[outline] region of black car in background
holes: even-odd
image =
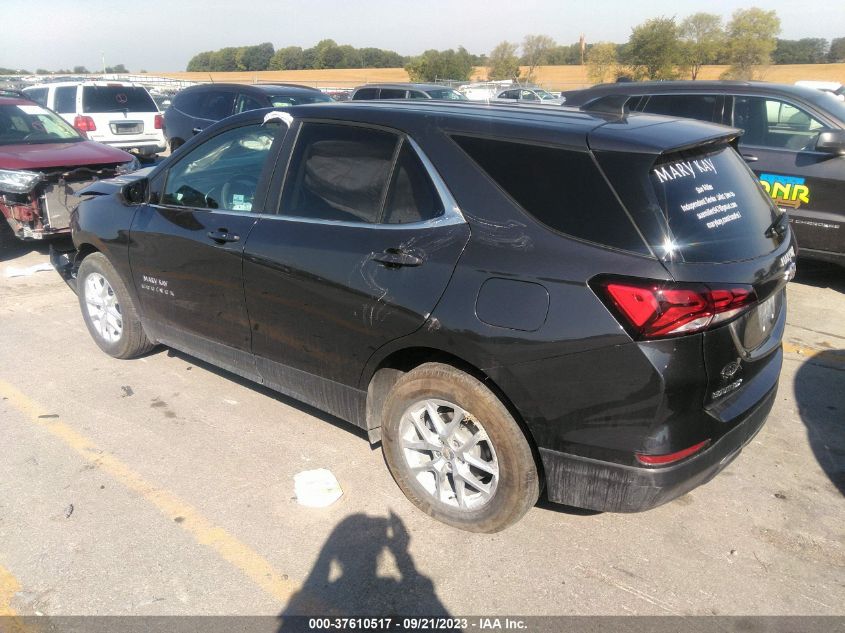
[[[164,112],[164,129],[169,148],[173,151],[203,129],[211,124],[234,114],[246,111],[271,107],[277,108],[321,102],[332,102],[332,98],[315,88],[291,84],[266,84],[250,85],[214,83],[193,86],[185,89],[178,93]]]
[[[731,461],[761,428],[774,402],[782,360],[786,283],[794,273],[793,233],[733,146],[738,129],[648,115],[595,114],[548,107],[405,102],[299,106],[243,113],[212,125],[153,170],[90,186],[74,220],[75,260],[63,270],[75,281],[85,323],[96,343],[111,356],[130,359],[166,344],[348,420],[381,442],[388,468],[407,497],[430,516],[462,529],[492,533],[514,523],[535,503],[543,485],[553,502],[608,511],[644,511],[707,481]]]
[[[443,85],[418,83],[387,83],[383,84],[368,84],[355,88],[350,100],[418,99],[427,100],[468,101],[467,97],[458,91]]]
[[[742,155],[759,178],[761,184],[779,206],[788,211],[802,257],[835,262],[845,265],[845,103],[828,93],[808,87],[757,82],[711,81],[673,81],[669,82],[630,82],[598,85],[588,89],[564,92],[566,106],[598,108],[603,102],[612,108],[619,107],[621,101],[632,111],[691,118],[734,126],[745,131],[739,142]]]

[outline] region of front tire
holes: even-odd
[[[155,346],[149,340],[143,330],[137,309],[122,279],[108,260],[102,253],[93,253],[84,259],[79,268],[77,279],[78,297],[84,321],[93,339],[102,350],[115,358],[128,359],[137,357],[151,350]]]
[[[451,526],[468,531],[490,533],[502,530],[516,522],[536,503],[539,495],[538,473],[529,442],[519,426],[498,397],[476,378],[445,364],[427,363],[409,372],[397,381],[385,403],[382,443],[385,460],[396,482],[411,502],[430,516]]]

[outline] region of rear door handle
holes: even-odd
[[[240,236],[236,234],[230,233],[227,229],[221,228],[216,231],[210,231],[207,233],[207,237],[220,244],[231,242],[236,242],[240,240]]]
[[[194,135],[198,134],[203,131],[203,129],[198,127],[194,127],[192,130],[192,132]]]
[[[389,268],[396,268],[404,266],[413,267],[423,264],[423,259],[400,249],[394,248],[390,248],[373,256],[373,260],[382,264]]]
[[[742,154],[742,158],[747,162],[757,162],[759,159],[756,155],[748,154]]]

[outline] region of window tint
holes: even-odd
[[[408,93],[408,99],[427,99],[430,97],[425,93],[420,91],[410,90]],[[432,96],[431,98],[440,98]]]
[[[258,181],[279,126],[264,126],[256,124],[228,130],[208,140],[191,151],[169,170],[161,202],[168,205],[247,212],[251,211]]]
[[[406,96],[406,90],[402,89],[395,89],[381,88],[379,99],[404,99]]]
[[[201,91],[188,91],[179,93],[175,96],[172,105],[177,109],[191,116],[198,116],[204,95]]]
[[[802,109],[781,100],[761,97],[734,97],[734,125],[744,129],[745,133],[740,139],[741,144],[796,150],[813,149],[819,133],[825,126]]]
[[[353,99],[355,100],[376,99],[378,90],[375,88],[364,88],[355,92]]]
[[[416,153],[407,141],[401,149],[389,192],[383,219],[383,223],[394,224],[418,222],[428,220],[443,214],[443,206],[434,186]]]
[[[538,101],[539,97],[529,90],[522,90],[520,94],[522,100]]]
[[[0,145],[28,144],[66,142],[77,142],[83,140],[79,133],[58,115],[40,106],[32,104],[8,105],[0,104]]]
[[[351,221],[372,223],[378,221],[392,165],[397,139],[394,134],[367,128],[329,124],[306,123],[302,126],[293,152],[283,193],[280,212],[284,215],[328,220]]]
[[[234,97],[233,93],[224,91],[214,90],[203,94],[196,117],[213,120],[219,120],[228,117],[232,112]]]
[[[331,97],[317,92],[304,95],[276,95],[269,98],[273,107],[286,107],[296,105],[300,105],[323,102],[332,102]]]
[[[686,153],[670,156],[655,165],[651,175],[659,203],[665,214],[671,234],[671,241],[664,245],[656,245],[663,255],[668,251],[677,251],[683,260],[693,262],[717,262],[749,259],[771,252],[777,245],[776,239],[764,235],[776,217],[776,210],[757,183],[755,178],[744,162],[732,148],[724,147],[708,154]]]
[[[429,90],[428,94],[431,99],[442,100],[455,100],[464,101],[468,100],[465,95],[452,89],[440,89],[436,90]]]
[[[240,94],[238,97],[235,110],[236,113],[240,113],[245,111],[259,109],[266,107],[268,107],[266,103],[262,102],[257,99],[245,94]]]
[[[35,88],[33,89],[28,89],[24,91],[25,95],[30,99],[34,101],[40,105],[46,107],[47,103],[48,89],[46,88]]]
[[[459,136],[453,139],[521,208],[548,227],[581,239],[628,250],[642,252],[645,246],[588,153],[506,141]]]
[[[718,99],[717,95],[655,95],[643,100],[640,104],[638,110],[648,113],[696,119],[704,121],[715,122],[722,118],[717,112],[717,105]]]
[[[54,104],[55,103],[54,111],[62,114],[75,113],[76,111],[76,104],[77,86],[64,86],[55,88]]]
[[[510,99],[517,99],[519,94],[519,91],[515,90],[511,90],[500,93],[499,98]]]
[[[118,112],[125,109],[131,112],[158,112],[157,106],[146,90],[139,86],[83,86],[82,107],[84,113],[113,112]]]

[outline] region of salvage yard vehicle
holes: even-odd
[[[271,84],[249,85],[217,83],[192,86],[183,90],[176,95],[164,113],[165,136],[172,152],[206,127],[226,117],[246,111],[271,107],[285,107],[322,102],[333,102],[332,98],[318,89],[295,84]]]
[[[420,510],[454,527],[491,533],[515,523],[537,500],[543,486],[552,502],[606,511],[641,511],[666,502],[713,478],[760,430],[776,398],[786,317],[785,286],[795,271],[792,230],[733,147],[740,130],[666,117],[423,100],[314,105],[238,114],[207,129],[150,172],[93,184],[72,220],[76,254],[59,270],[76,286],[83,320],[98,347],[116,358],[135,358],[163,343],[363,427],[373,443],[379,442],[397,485]]]
[[[740,142],[741,155],[757,175],[762,186],[779,206],[788,211],[802,258],[821,260],[845,265],[845,104],[834,95],[811,87],[757,82],[715,81],[671,81],[667,82],[630,82],[598,85],[591,88],[564,93],[567,106],[597,106],[603,102],[611,102],[615,108],[620,98],[633,111],[691,118],[730,125],[744,129]]]
[[[152,157],[166,150],[163,128],[163,118],[155,102],[145,87],[130,82],[86,80],[59,82],[28,87],[23,90],[27,97],[55,111],[90,139],[137,154],[141,157]]]
[[[411,83],[387,83],[383,84],[368,84],[355,88],[350,100],[421,99],[455,101],[467,101],[467,97],[458,91],[443,85],[437,84]]]
[[[0,91],[0,211],[16,236],[22,239],[37,239],[70,233],[70,213],[79,201],[77,191],[99,178],[109,178],[138,169],[138,161],[126,152],[87,140],[55,113],[14,92]]]
[[[565,101],[540,88],[534,87],[521,87],[517,86],[500,92],[496,95],[496,100],[512,102],[527,103],[562,104]]]

